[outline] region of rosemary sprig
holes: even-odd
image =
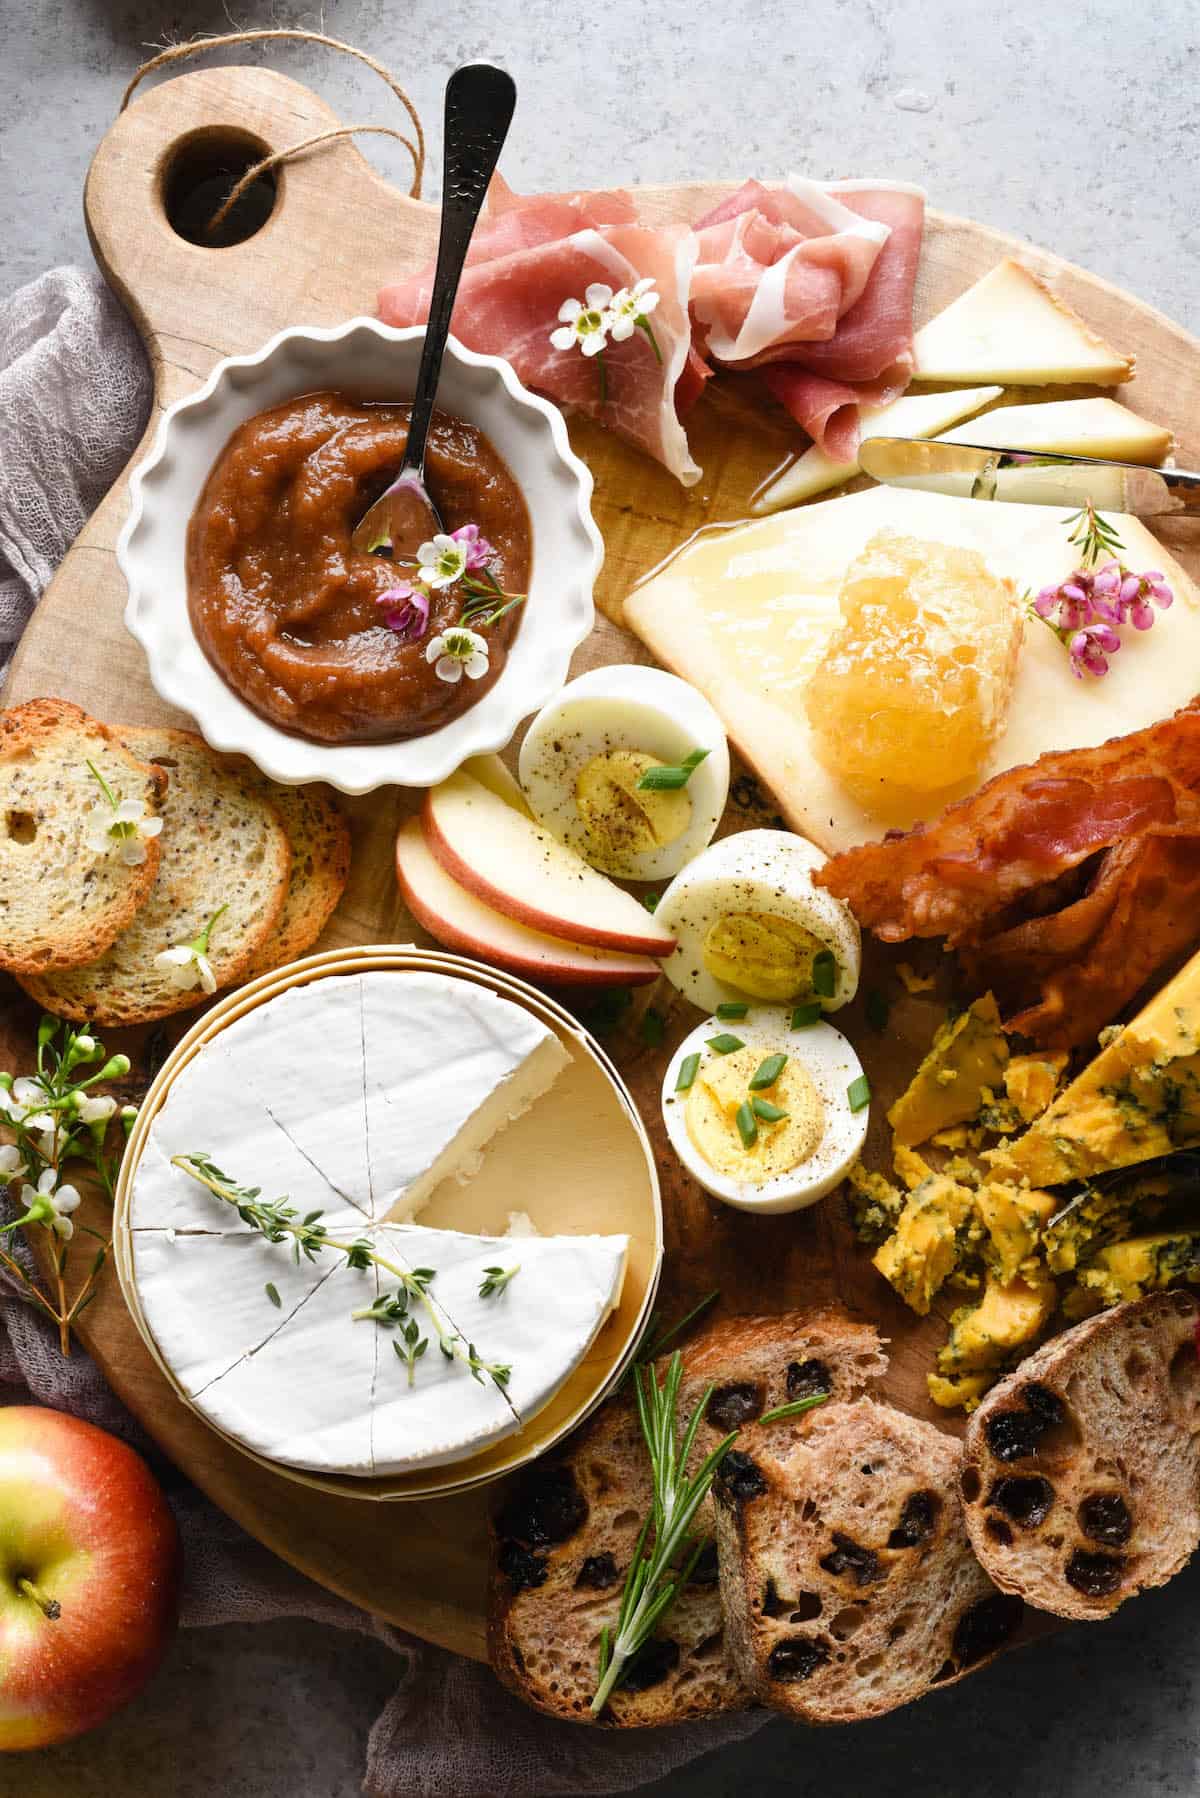
[[[653,1338],[645,1347],[639,1349],[636,1358],[636,1364],[644,1364],[654,1359],[688,1329],[690,1325],[710,1308],[720,1296],[720,1289],[713,1289],[702,1297],[685,1316]]]
[[[429,1268],[406,1269],[383,1257],[366,1238],[345,1242],[330,1237],[318,1211],[301,1216],[284,1198],[264,1203],[259,1188],[241,1187],[214,1165],[211,1157],[200,1151],[173,1157],[171,1162],[237,1211],[242,1220],[272,1242],[293,1241],[295,1257],[312,1259],[327,1250],[344,1256],[348,1267],[362,1270],[373,1264],[398,1280],[399,1290],[351,1313],[354,1320],[371,1320],[388,1328],[401,1322],[414,1304],[422,1307],[428,1316],[443,1357],[461,1362],[481,1385],[487,1376],[502,1390],[511,1378],[511,1366],[486,1359],[455,1331],[446,1329],[440,1309],[427,1293],[437,1271]],[[411,1376],[421,1350],[408,1363]],[[400,1334],[407,1346],[407,1327],[406,1322]],[[408,1361],[407,1354],[398,1350],[401,1359]]]
[[[492,1266],[484,1269],[484,1278],[479,1288],[479,1297],[486,1298],[502,1293],[520,1270],[520,1264],[516,1264],[510,1268],[504,1269],[499,1266]]]
[[[1114,526],[1098,512],[1089,500],[1082,509],[1064,520],[1064,524],[1074,527],[1067,538],[1069,542],[1080,549],[1081,561],[1085,568],[1094,567],[1103,557],[1118,558],[1124,553],[1124,546]]]
[[[707,1387],[680,1439],[677,1414],[683,1363],[676,1350],[661,1386],[652,1368],[635,1367],[634,1377],[639,1419],[651,1463],[652,1504],[642,1528],[626,1580],[615,1631],[606,1625],[601,1633],[597,1688],[591,1704],[592,1715],[599,1716],[632,1660],[649,1639],[686,1584],[705,1545],[704,1537],[693,1537],[691,1528],[721,1463],[738,1434],[731,1431],[703,1461],[695,1474],[689,1475],[687,1466],[713,1386]]]

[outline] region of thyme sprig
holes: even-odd
[[[520,1271],[520,1264],[516,1264],[507,1269],[498,1266],[491,1266],[484,1269],[484,1278],[479,1287],[479,1295],[482,1299],[502,1294],[509,1284]]]
[[[108,1056],[103,1045],[85,1028],[77,1028],[45,1013],[38,1025],[35,1074],[16,1077],[0,1072],[0,1120],[8,1139],[0,1148],[0,1196],[19,1180],[24,1211],[0,1230],[0,1236],[42,1228],[57,1238],[49,1284],[42,1286],[7,1249],[0,1249],[0,1268],[18,1294],[58,1326],[61,1353],[70,1355],[71,1329],[95,1296],[96,1283],[110,1253],[111,1239],[74,1218],[81,1197],[62,1177],[68,1163],[83,1162],[94,1172],[111,1203],[126,1142],[137,1114],[136,1107],[92,1090],[102,1083],[123,1078],[131,1069],[128,1056]],[[97,1243],[87,1272],[73,1297],[68,1297],[70,1246],[77,1232]]]
[[[634,1658],[647,1642],[690,1578],[707,1538],[692,1535],[694,1520],[711,1487],[714,1476],[738,1434],[733,1430],[710,1452],[693,1475],[686,1470],[713,1387],[704,1392],[680,1438],[677,1417],[683,1366],[681,1354],[675,1351],[661,1385],[653,1367],[634,1366],[634,1382],[639,1418],[650,1461],[652,1484],[652,1503],[641,1531],[626,1580],[615,1630],[606,1625],[601,1632],[597,1688],[591,1704],[592,1715],[599,1716]]]
[[[327,1251],[344,1256],[348,1268],[364,1270],[373,1264],[398,1281],[398,1290],[350,1313],[354,1320],[371,1320],[387,1328],[403,1323],[399,1336],[405,1347],[392,1343],[398,1355],[407,1364],[411,1384],[416,1360],[424,1353],[419,1336],[408,1337],[411,1307],[419,1306],[426,1312],[443,1357],[461,1362],[481,1385],[487,1377],[502,1390],[511,1378],[512,1366],[485,1358],[455,1330],[447,1329],[439,1306],[428,1293],[437,1270],[429,1268],[407,1269],[387,1259],[364,1237],[348,1242],[331,1237],[319,1210],[302,1215],[283,1198],[264,1202],[259,1187],[242,1187],[217,1167],[209,1155],[199,1151],[173,1157],[171,1162],[236,1210],[244,1222],[274,1244],[292,1239],[294,1260],[309,1259]]]
[[[1067,540],[1079,549],[1082,563],[1085,568],[1095,566],[1104,557],[1118,557],[1124,553],[1124,546],[1114,526],[1097,511],[1090,500],[1077,512],[1062,521],[1073,528]]]

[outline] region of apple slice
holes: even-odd
[[[493,909],[452,879],[429,850],[418,818],[411,818],[399,829],[396,848],[396,868],[400,890],[413,917],[444,947],[466,953],[536,982],[573,986],[634,985],[652,982],[660,971],[657,963],[649,958],[562,941],[533,930]]]
[[[527,816],[533,816],[517,778],[509,770],[498,755],[491,753],[482,753],[463,762],[461,771],[468,775],[511,807]]]
[[[427,792],[421,822],[430,851],[451,878],[490,906],[529,928],[574,943],[663,958],[674,949],[674,938],[661,929],[638,901],[462,770]]]

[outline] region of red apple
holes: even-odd
[[[400,827],[396,848],[397,880],[412,916],[444,947],[470,954],[523,977],[547,984],[583,987],[645,984],[659,977],[659,965],[648,958],[567,942],[533,930],[493,909],[452,879],[430,852],[417,817]]]
[[[179,1573],[179,1543],[175,1523],[161,1490],[142,1458],[112,1435],[69,1415],[40,1407],[0,1407],[0,1750],[38,1749],[84,1733],[134,1697],[157,1668],[174,1627]]]
[[[662,958],[673,952],[674,940],[630,895],[498,795],[461,770],[428,792],[422,812],[422,828],[433,856],[454,881],[489,906],[530,929],[572,942],[633,954]]]

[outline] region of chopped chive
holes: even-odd
[[[749,1007],[747,1003],[729,1002],[723,1002],[717,1006],[715,1015],[718,1019],[727,1020],[736,1020],[744,1018],[748,1014]]]
[[[815,1002],[802,1004],[794,1008],[791,1019],[791,1029],[801,1029],[809,1027],[821,1020],[823,1014],[821,1005]]]
[[[723,1032],[707,1040],[707,1046],[719,1054],[725,1055],[745,1047],[743,1040],[727,1032]]]
[[[697,1074],[701,1059],[700,1052],[695,1052],[685,1057],[680,1066],[675,1086],[675,1092],[683,1092],[689,1090],[693,1084]]]
[[[830,998],[834,996],[837,976],[837,963],[832,951],[826,949],[820,951],[814,958],[812,966],[812,986],[814,993],[821,997]]]
[[[750,1102],[742,1102],[737,1111],[735,1121],[744,1147],[748,1149],[753,1146],[757,1138],[757,1122]]]
[[[866,1018],[871,1027],[878,1031],[883,1031],[887,1026],[890,1010],[889,1001],[882,991],[873,988],[867,993],[865,1005]]]
[[[788,1060],[788,1056],[783,1053],[776,1053],[769,1056],[762,1061],[750,1080],[749,1085],[752,1092],[771,1086],[779,1077]]]
[[[755,1115],[764,1122],[773,1123],[783,1120],[790,1115],[787,1111],[762,1098],[755,1096],[751,1102]]]
[[[758,1420],[760,1424],[778,1420],[801,1414],[827,1401],[831,1395],[827,1392],[821,1392],[771,1409],[761,1414]]]
[[[642,903],[645,909],[652,914],[655,912],[662,896],[656,893],[648,893],[642,896]]]
[[[665,1029],[665,1021],[661,1013],[653,1008],[648,1008],[641,1021],[641,1038],[648,1046],[659,1046],[664,1039]]]
[[[871,1095],[870,1083],[866,1075],[859,1075],[850,1084],[847,1089],[847,1096],[851,1112],[859,1112],[868,1105]]]
[[[276,1308],[281,1308],[282,1301],[279,1293],[275,1285],[271,1282],[267,1282],[264,1289],[267,1297]]]
[[[635,790],[678,790],[685,787],[691,775],[711,752],[705,749],[698,749],[689,753],[679,765],[666,765],[649,768],[638,779]]]

